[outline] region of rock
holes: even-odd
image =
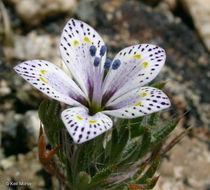
[[[24,115],[23,120],[23,124],[24,122],[27,131],[34,140],[36,143],[38,140],[39,134],[40,124],[40,120],[38,114],[38,112],[36,111],[27,111]]]
[[[175,179],[170,179],[166,178],[164,181],[160,176],[160,180],[159,181],[153,190],[193,190],[195,189],[188,187],[190,188],[186,187],[182,182],[179,181],[178,183]]]
[[[210,52],[210,21],[209,23],[210,17],[210,5],[209,0],[183,0],[179,2],[182,3],[187,12],[189,13],[193,20],[193,22],[200,36],[209,52]]]
[[[58,14],[70,12],[74,12],[74,10],[76,7],[76,0],[53,0],[55,1],[49,0],[7,0],[14,5],[15,9],[20,16],[28,25],[32,25],[32,26],[40,24],[40,22],[48,17]]]
[[[178,0],[164,0],[164,1],[169,7],[171,11],[172,9],[172,11],[176,9],[178,2]]]
[[[144,2],[151,6],[155,6],[161,1],[159,0],[143,0]]]
[[[37,111],[27,111],[24,115],[22,114],[18,114],[13,111],[11,111],[4,115],[4,120],[2,128],[2,147],[4,148],[4,152],[6,156],[13,154],[21,153],[25,153],[29,151],[35,146],[37,146],[39,131],[40,122]]]
[[[23,155],[24,154],[19,154],[16,156],[11,156],[4,160],[0,161],[1,166],[0,173],[1,171],[0,184],[1,189],[7,189],[6,187],[6,183],[9,182],[24,182],[29,184],[25,186],[21,186],[21,189],[27,189],[25,188],[36,189],[40,189],[40,187],[45,187],[45,182],[41,176],[36,174],[41,171],[42,168],[40,164],[37,159],[37,151],[33,151]],[[4,177],[1,179],[2,175]]]
[[[75,13],[79,19],[84,21],[85,22],[89,23],[93,26],[96,25],[96,11],[94,6],[93,5],[94,1],[92,0],[86,0],[84,1],[80,1],[76,10]]]
[[[6,75],[10,70],[9,65],[6,61],[5,55],[3,51],[3,49],[1,43],[0,44],[0,72],[1,70],[0,75],[0,82],[3,78],[4,80],[7,79]]]
[[[37,59],[41,59],[49,61],[57,65],[62,69],[71,77],[70,73],[66,66],[63,62],[61,58],[59,50],[59,46],[60,36],[52,35],[39,35],[34,30],[25,36],[18,35],[14,35],[14,48],[6,47],[4,48],[6,56],[8,60],[18,59],[23,61]],[[24,104],[29,106],[32,108],[37,109],[40,102],[45,96],[37,90],[24,80],[11,69],[9,69],[9,72],[5,72],[3,78],[8,80],[5,80],[9,87],[13,89],[13,93],[15,96],[15,101],[19,100]],[[16,62],[15,66],[21,62]],[[13,104],[9,106],[15,106],[14,102]],[[22,108],[24,107],[19,107]]]
[[[201,189],[205,189],[209,185],[210,177],[210,153],[206,144],[202,142],[195,138],[191,139],[189,137],[185,137],[181,142],[174,147],[172,151],[170,151],[168,155],[169,159],[164,159],[161,164],[160,171],[159,171],[161,175],[160,180],[154,190],[166,190],[170,189],[175,190],[180,190],[184,189],[188,190]],[[179,133],[181,129],[176,129],[175,133]]]
[[[1,161],[4,157],[5,158],[4,152],[2,147],[1,149],[0,147],[0,159]],[[1,137],[0,136],[0,138],[1,138]]]
[[[16,163],[16,159],[15,156],[11,156],[6,158],[1,160],[0,163],[0,167],[5,170],[10,169],[8,168],[14,167],[15,163]]]
[[[50,61],[55,64],[62,68],[63,70],[69,74],[69,72],[66,66],[63,62],[60,55],[59,46],[60,36],[52,35],[38,35],[37,32],[33,31],[26,36],[16,35],[14,37],[14,49],[9,48],[5,48],[5,51],[7,59],[14,59],[26,60],[41,59],[45,60]]]
[[[4,51],[6,56],[7,62],[1,56],[0,63],[0,88],[5,89],[0,92],[0,96],[3,103],[4,104],[0,104],[0,111],[4,112],[10,110],[15,110],[18,112],[24,113],[26,110],[33,109],[37,109],[40,103],[46,96],[24,80],[18,75],[14,71],[9,64],[9,63],[14,66],[23,61],[37,59],[41,59],[49,61],[57,65],[62,69],[71,77],[70,73],[66,66],[63,62],[60,56],[59,48],[59,44],[60,36],[54,35],[44,35],[46,34],[38,35],[36,31],[32,31],[25,36],[18,35],[14,35],[14,48],[8,47],[4,47]],[[16,61],[20,59],[22,61]]]
[[[24,185],[22,185],[17,188],[24,189],[49,189],[54,190],[59,189],[59,184],[58,180],[54,177],[51,176],[46,172],[42,169],[42,167],[37,158],[38,153],[37,149],[35,149],[25,154],[18,154],[15,156],[11,156],[7,158],[0,161],[0,189],[4,190],[10,188],[7,188],[7,183],[10,182],[23,182]],[[15,187],[17,186],[12,186]]]
[[[58,56],[59,58],[59,51],[58,47],[59,41],[59,37],[57,36],[43,35],[38,35],[35,31],[31,31],[27,36],[23,36],[17,35],[14,37],[14,54],[12,55],[21,60],[40,59],[50,59],[49,61],[56,59]]]
[[[0,97],[8,95],[11,93],[11,89],[10,89],[6,80],[1,80],[0,83]]]
[[[13,138],[16,138],[17,134],[17,127],[21,121],[22,121],[23,117],[21,114],[17,114],[13,111],[9,112],[8,112],[4,122],[3,124],[3,128],[2,132],[5,134],[7,134]]]

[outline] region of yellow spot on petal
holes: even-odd
[[[41,72],[43,75],[48,71],[45,70],[41,70]]]
[[[139,102],[134,106],[140,106],[142,103],[143,102]]]
[[[147,68],[148,64],[148,62],[144,62],[142,63],[144,67],[145,70]]]
[[[137,59],[141,59],[141,55],[137,55],[133,56],[133,57]]]
[[[83,118],[79,116],[76,117],[80,120],[83,120]]]
[[[97,120],[89,120],[89,124],[90,122],[92,124],[97,122]]]
[[[143,92],[142,95],[142,97],[144,97],[148,94],[144,92]]]
[[[79,45],[79,43],[76,39],[74,42],[74,46]]]
[[[85,37],[84,40],[86,42],[90,44],[91,44],[91,42],[89,38],[87,37]]]
[[[44,82],[45,84],[49,84],[41,77],[40,76],[40,80]]]

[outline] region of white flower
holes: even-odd
[[[74,81],[55,65],[49,62],[41,60],[33,60],[24,62],[16,66],[14,69],[17,73],[34,86],[48,96],[52,98],[65,103],[74,107],[62,111],[61,117],[67,129],[75,143],[82,143],[96,137],[111,128],[113,124],[111,119],[107,115],[123,118],[134,118],[142,116],[168,108],[170,104],[168,97],[160,90],[155,88],[142,86],[154,79],[160,71],[164,64],[166,57],[165,51],[161,48],[155,45],[145,44],[141,44],[128,47],[119,52],[112,61],[106,58],[106,47],[102,39],[94,29],[82,21],[71,19],[66,25],[61,36],[60,47],[61,54],[64,61],[73,75]],[[105,70],[108,71],[105,77]]]

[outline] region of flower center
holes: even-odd
[[[88,107],[89,111],[89,115],[92,116],[96,114],[98,112],[100,112],[104,110],[104,108],[98,106],[91,103],[90,102]]]

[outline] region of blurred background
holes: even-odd
[[[0,0],[0,189],[49,190],[59,189],[59,182],[43,170],[37,159],[37,142],[40,124],[37,112],[40,102],[46,97],[17,75],[11,68],[22,61],[33,59],[42,59],[50,61],[62,67],[63,65],[58,48],[60,35],[65,24],[72,17],[85,21],[95,28],[101,35],[108,47],[108,56],[111,58],[124,47],[140,43],[151,43],[159,45],[167,51],[167,59],[166,64],[157,78],[152,82],[166,82],[165,91],[169,96],[172,102],[172,107],[168,110],[161,113],[163,121],[170,120],[178,116],[182,118],[177,128],[171,136],[175,135],[188,126],[193,126],[193,129],[188,136],[174,148],[162,161],[159,171],[161,176],[155,190],[210,190],[210,132],[209,128],[210,122],[210,54],[210,0]],[[29,184],[20,187],[14,186],[7,186],[6,182],[24,182]]]

